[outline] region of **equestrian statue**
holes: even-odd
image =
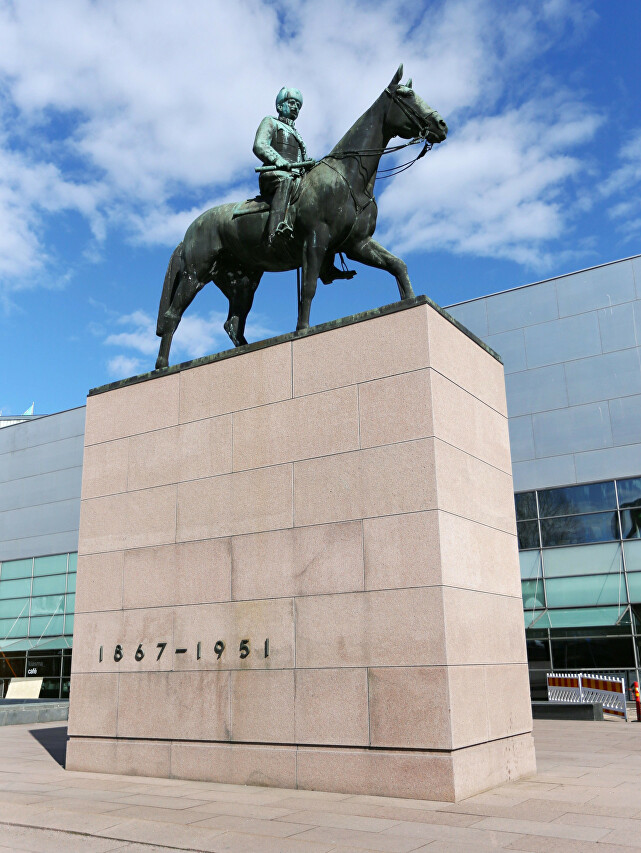
[[[424,146],[413,162],[385,171],[397,174],[447,137],[447,123],[414,92],[411,80],[402,85],[402,64],[384,91],[347,132],[327,156],[318,161],[308,159],[305,145],[294,123],[304,102],[299,89],[283,87],[276,98],[277,117],[265,116],[257,131],[253,151],[264,165],[258,168],[260,196],[245,202],[224,204],[205,211],[188,228],[183,240],[172,253],[166,274],[158,312],[157,335],[162,339],[155,369],[167,368],[172,338],[183,314],[197,293],[212,280],[229,300],[229,312],[224,327],[235,346],[247,344],[244,334],[246,320],[263,273],[302,269],[296,331],[306,330],[319,277],[325,285],[339,278],[350,278],[356,273],[334,267],[335,254],[343,251],[349,259],[390,272],[396,279],[401,300],[414,296],[405,263],[372,239],[378,213],[373,191],[382,155],[421,142]],[[397,136],[409,142],[389,148],[389,141]]]

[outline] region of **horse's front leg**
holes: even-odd
[[[309,327],[311,305],[316,292],[318,277],[327,253],[330,239],[329,228],[322,223],[310,234],[306,237],[303,250],[302,277],[302,287],[301,298],[298,308],[298,320],[296,330],[300,331]]]
[[[345,252],[349,258],[369,266],[385,270],[393,275],[396,279],[401,299],[413,298],[414,292],[407,271],[407,267],[403,260],[394,255],[374,240],[370,238],[359,243],[346,247]]]

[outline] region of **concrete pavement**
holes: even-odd
[[[406,853],[415,852],[480,853],[490,850],[601,853],[641,850],[641,724],[618,721],[591,722],[538,720],[534,723],[539,775],[529,780],[510,783],[456,804],[134,777],[67,772],[60,766],[64,760],[66,729],[58,723],[0,728],[0,852],[64,853],[150,853],[174,850],[226,853]]]

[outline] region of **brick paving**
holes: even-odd
[[[592,722],[565,722],[541,720],[535,722],[538,775],[528,780],[506,784],[456,804],[148,778],[67,772],[63,768],[67,729],[58,723],[0,727],[0,853],[12,851],[83,853],[150,853],[175,850],[217,853],[408,853],[413,852],[482,853],[490,850],[597,853],[641,850],[641,724],[618,721]]]

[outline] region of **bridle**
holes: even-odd
[[[396,90],[392,91],[387,86],[384,91],[406,116],[417,127],[419,138],[427,141],[426,136],[429,131],[427,124],[423,119],[428,119],[438,111],[433,109],[424,116],[420,113],[403,99],[399,97]]]
[[[427,138],[429,131],[426,120],[438,112],[434,108],[428,113],[423,115],[399,98],[395,90],[391,91],[387,86],[384,91],[415,126],[419,135],[408,141],[399,145],[382,148],[363,149],[343,151],[339,153],[326,155],[319,163],[331,159],[343,159],[347,157],[355,157],[359,159],[363,156],[375,154],[380,155],[396,152],[412,145],[423,143],[423,148],[414,159],[387,169],[377,169],[377,177],[381,179],[390,178],[408,169],[432,149],[433,145]]]

